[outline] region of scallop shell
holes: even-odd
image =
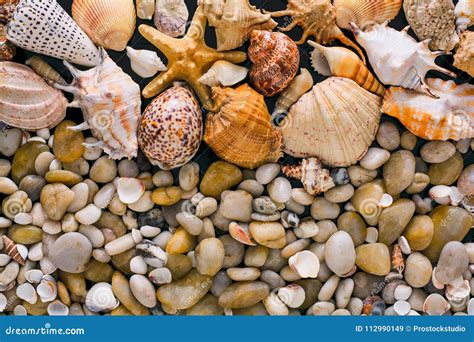
[[[6,31],[6,27],[2,24],[0,24],[0,62],[5,61],[10,61],[14,58],[16,53],[16,49],[14,45],[7,40]]]
[[[315,254],[310,251],[305,250],[297,253],[290,257],[288,261],[289,267],[302,278],[316,278],[318,275],[320,267],[320,262],[318,258]]]
[[[56,299],[57,295],[57,283],[55,279],[50,275],[46,274],[48,275],[44,275],[36,290],[42,301],[43,302],[50,302]]]
[[[462,32],[466,30],[470,26],[474,24],[474,0],[459,0],[455,8],[456,24],[458,32]]]
[[[80,71],[65,61],[66,66],[72,74],[74,79],[70,85],[66,86],[56,84],[57,88],[74,94],[74,101],[69,105],[81,108],[86,122],[72,129],[79,130],[90,129],[95,137],[101,141],[86,146],[90,148],[98,147],[104,150],[112,159],[116,159],[136,157],[138,148],[137,137],[137,129],[141,111],[141,105],[140,88],[107,54],[102,48],[100,55],[101,61],[98,66],[86,71]]]
[[[373,75],[358,56],[353,52],[348,49],[341,47],[326,47],[318,44],[312,41],[308,41],[308,44],[314,47],[311,57],[312,65],[316,71],[324,76],[332,76],[343,77],[351,79],[365,89],[377,95],[383,95],[385,91],[384,87]]]
[[[127,47],[127,55],[131,62],[131,67],[134,72],[138,75],[143,78],[148,78],[154,76],[157,72],[162,71],[166,71],[167,68],[158,56],[156,52],[147,50],[136,50],[130,47]]]
[[[468,298],[471,292],[471,289],[470,284],[468,280],[461,280],[461,284],[458,285],[460,286],[451,285],[453,284],[448,284],[446,290],[445,295],[446,293],[446,298],[450,301],[459,302],[464,300]]]
[[[149,20],[153,17],[155,10],[155,0],[136,0],[136,9],[137,17],[141,19]]]
[[[13,18],[7,26],[7,35],[9,40],[16,45],[24,49],[65,60],[69,62],[85,66],[96,66],[100,61],[98,50],[89,38],[58,3],[56,0],[22,0],[15,10]]]
[[[145,191],[145,188],[141,180],[133,177],[120,177],[117,182],[117,193],[121,202],[127,204],[134,203],[138,201]]]
[[[85,301],[85,305],[90,311],[95,312],[108,311],[112,310],[117,307],[120,303],[115,296],[112,290],[112,286],[108,283],[100,282],[93,285],[88,291],[86,295]]]
[[[292,105],[297,102],[302,95],[311,89],[314,83],[312,77],[310,73],[306,68],[302,68],[300,74],[293,79],[288,86],[282,93],[279,98],[275,106],[274,111],[272,115],[272,121],[278,123],[282,119],[285,117],[280,115],[285,114]]]
[[[368,148],[375,138],[381,115],[381,98],[363,89],[350,79],[331,77],[322,82],[315,85],[312,90],[301,97],[299,101],[291,107],[288,115],[283,121],[279,129],[283,136],[284,151],[292,156],[305,158],[312,157],[317,157],[326,165],[333,167],[349,166],[354,164],[364,156]]]
[[[68,103],[62,92],[50,86],[39,76],[31,69],[21,64],[10,62],[0,62],[0,120],[11,126],[29,130],[37,130],[45,128],[50,128],[55,126],[64,119]]]
[[[316,158],[309,158],[307,159],[303,159],[301,165],[286,165],[282,167],[282,171],[287,177],[299,179],[307,192],[311,195],[316,195],[324,192],[336,186],[328,170],[323,168],[321,162]]]
[[[351,25],[356,39],[364,48],[368,55],[369,60],[378,78],[383,84],[399,86],[410,89],[414,89],[425,93],[432,94],[424,80],[429,70],[435,70],[453,77],[457,76],[453,73],[435,64],[435,58],[440,55],[445,54],[444,52],[431,52],[428,47],[428,40],[423,42],[418,42],[407,34],[407,28],[401,32],[389,27],[385,25],[373,25],[369,31],[362,31],[354,24]]]
[[[60,76],[61,75],[39,56],[34,56],[30,58],[25,62],[26,65],[31,67],[35,72],[46,80],[51,82],[56,83],[63,85],[67,84],[65,80]]]
[[[136,18],[135,8],[133,0],[74,0],[72,6],[72,15],[77,24],[81,27],[96,45],[117,51],[124,51],[135,30]]]
[[[35,283],[40,283],[44,274],[43,273],[41,270],[37,269],[33,269],[26,271],[24,274],[26,280],[30,283],[37,284]]]
[[[48,305],[47,309],[48,315],[53,316],[67,316],[69,313],[69,308],[59,300],[55,300]]]
[[[248,0],[198,0],[202,6],[205,15],[208,19],[210,26],[216,28],[217,48],[218,51],[232,50],[241,46],[250,38],[250,35],[253,30],[273,30],[278,24],[272,19],[270,14],[262,14],[260,10],[250,4]]]
[[[450,308],[449,304],[444,297],[439,294],[435,293],[433,293],[428,296],[425,300],[423,306],[423,311],[429,315],[442,315],[447,312]]]
[[[0,0],[0,22],[8,22],[12,19],[14,11],[19,2],[19,0]]]
[[[186,5],[184,0],[156,0],[155,14],[154,21],[156,28],[161,32],[172,37],[177,37],[181,36],[185,33],[186,29],[186,25],[188,21],[189,17],[189,12]]]
[[[34,287],[29,283],[23,283],[16,288],[16,295],[21,299],[29,303],[30,304],[36,304],[38,297],[37,293]]]
[[[470,31],[466,31],[461,35],[460,42],[459,46],[454,57],[454,66],[459,69],[468,73],[472,77],[474,77],[474,32]]]
[[[440,79],[427,79],[428,86],[440,97],[436,98],[410,90],[404,89],[400,87],[392,87],[385,93],[383,107],[383,112],[391,116],[398,118],[404,126],[414,134],[424,139],[433,140],[446,140],[450,139],[457,140],[474,137],[474,86],[469,84],[457,85],[452,81],[444,81]]]
[[[250,78],[256,90],[266,96],[273,96],[284,90],[293,79],[298,71],[300,58],[298,47],[287,35],[277,32],[254,30],[251,34],[248,52],[249,58],[253,63],[250,69]]]
[[[194,157],[198,150],[202,136],[203,127],[201,110],[197,101],[193,93],[188,87],[182,86],[177,82],[175,85],[169,88],[154,99],[146,109],[143,114],[138,133],[140,147],[152,164],[157,165],[163,169],[172,169],[184,165]]]
[[[270,116],[262,95],[259,94],[247,84],[243,84],[236,89],[212,87],[213,96],[219,111],[208,115],[204,139],[219,157],[241,167],[250,168],[255,168],[267,162],[275,162],[282,156],[281,147],[281,134],[271,125]]]
[[[396,17],[400,10],[402,5],[402,0],[334,0],[333,4],[336,12],[336,23],[341,28],[350,29],[349,23],[352,22],[363,29],[375,24],[379,24],[390,21]]]
[[[214,63],[204,75],[200,77],[198,81],[203,84],[207,85],[211,87],[218,86],[231,86],[236,84],[245,79],[247,75],[249,70],[245,67],[239,66],[224,60],[221,60]]]
[[[403,5],[406,18],[408,22],[418,38],[423,41],[431,38],[429,45],[430,49],[435,50],[451,51],[460,40],[456,32],[454,8],[453,0],[404,0]]]

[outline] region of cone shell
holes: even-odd
[[[469,84],[457,85],[452,81],[444,81],[440,79],[428,79],[428,84],[434,91],[439,98],[437,98],[399,87],[392,87],[385,93],[383,107],[383,112],[391,116],[398,118],[404,126],[414,134],[424,139],[433,140],[446,140],[450,139],[457,140],[474,137],[474,86]]]
[[[157,0],[156,2],[154,22],[157,29],[161,32],[172,37],[177,37],[181,36],[185,33],[186,27],[189,17],[189,12],[186,5],[184,0]]]
[[[57,90],[50,86],[38,75],[28,67],[17,63],[9,62],[0,62],[0,120],[11,126],[29,130],[38,130],[44,128],[51,128],[55,126],[64,119],[68,102],[61,91]]]
[[[183,165],[192,159],[198,150],[202,136],[203,127],[201,109],[193,93],[189,88],[176,84],[162,93],[151,102],[146,109],[143,115],[139,128],[139,143],[142,150],[149,159],[152,164],[157,165],[163,169],[172,169]]]
[[[402,0],[334,0],[333,4],[335,8],[337,25],[341,28],[350,29],[349,22],[354,22],[360,27],[364,29],[374,24],[379,24],[390,21],[396,17],[400,10],[402,5]]]
[[[111,49],[117,51],[123,51],[134,33],[136,21],[136,14],[133,0],[74,0],[72,7],[72,16],[79,26],[84,30],[94,43],[107,49]]]
[[[5,250],[6,254],[19,264],[21,265],[25,265],[25,260],[22,256],[18,250],[16,243],[7,236],[3,235],[2,237]]]
[[[69,62],[85,66],[95,66],[100,62],[99,52],[93,43],[62,7],[58,4],[56,0],[22,0],[15,10],[13,18],[7,26],[7,33],[8,39],[16,45],[24,49],[65,60]],[[24,28],[28,28],[26,32]]]
[[[217,113],[208,115],[204,139],[219,157],[238,166],[253,169],[267,162],[275,162],[282,156],[281,149],[281,134],[271,125],[270,116],[262,95],[253,90],[247,83],[235,89],[227,88],[212,88],[213,96],[219,109]]]
[[[458,48],[454,57],[454,66],[459,69],[466,72],[472,77],[474,77],[474,32],[470,31],[465,31],[461,36],[460,44]]]
[[[474,24],[474,0],[459,0],[455,8],[456,24],[458,32],[462,32],[466,30],[470,26]]]
[[[298,102],[291,107],[288,115],[279,126],[283,136],[284,152],[296,157],[317,157],[326,165],[333,167],[343,167],[353,165],[364,156],[368,148],[375,138],[381,115],[380,107],[382,98],[363,89],[350,79],[332,77],[315,85],[311,91],[302,96]]]

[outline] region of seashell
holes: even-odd
[[[435,293],[433,293],[428,296],[425,300],[423,306],[423,312],[427,313],[429,315],[442,315],[447,312],[450,308],[450,307],[449,303],[445,300],[445,298],[439,294]]]
[[[140,179],[129,177],[120,177],[117,182],[117,193],[121,202],[128,204],[134,203],[138,201],[145,191],[145,187]]]
[[[303,30],[302,38],[295,44],[303,44],[309,36],[313,36],[316,42],[320,44],[327,44],[337,39],[343,44],[352,48],[357,51],[365,64],[365,56],[359,47],[344,35],[336,24],[336,14],[330,0],[289,0],[287,9],[285,10],[271,13],[272,17],[278,17],[287,16],[291,17],[291,23],[285,27],[280,28],[280,31],[286,32],[291,30],[298,24]]]
[[[468,73],[472,77],[474,77],[474,32],[470,31],[466,31],[461,35],[459,47],[458,47],[454,56],[454,61],[453,65],[457,68]]]
[[[13,15],[14,11],[20,0],[1,0],[0,3],[0,22],[9,22],[13,17]]]
[[[302,183],[306,191],[311,195],[316,195],[324,192],[336,186],[328,170],[323,168],[321,162],[316,158],[309,158],[307,159],[303,159],[301,165],[287,165],[282,167],[282,172],[288,177],[299,179]]]
[[[350,29],[349,22],[354,22],[359,27],[363,29],[375,24],[380,24],[390,21],[396,17],[400,10],[402,5],[402,0],[334,0],[333,4],[336,12],[336,23],[341,28]]]
[[[360,87],[351,79],[331,77],[313,87],[311,91],[302,96],[290,109],[288,116],[284,119],[279,128],[283,136],[284,151],[292,156],[305,158],[316,157],[324,164],[333,167],[349,166],[355,163],[363,157],[374,139],[377,131],[381,115],[380,107],[381,101],[380,97],[371,93]]]
[[[186,5],[184,0],[156,0],[155,13],[154,22],[157,29],[161,32],[169,36],[174,37],[178,37],[184,35],[189,17],[189,12]]]
[[[456,25],[458,32],[462,32],[466,30],[469,26],[473,25],[474,21],[474,0],[459,0],[455,7]]]
[[[133,0],[74,0],[72,6],[72,17],[96,45],[117,51],[124,51],[135,30],[136,18],[135,8]]]
[[[111,284],[103,282],[100,282],[93,285],[89,290],[86,295],[85,301],[85,305],[90,311],[95,312],[110,311],[117,307],[120,303],[113,293]]]
[[[7,27],[7,35],[9,40],[17,46],[27,50],[65,60],[69,62],[89,67],[96,66],[100,61],[99,51],[88,37],[60,5],[54,0],[22,0],[15,10],[13,18],[9,23]]]
[[[302,278],[316,278],[318,275],[320,267],[320,263],[318,258],[315,254],[310,251],[305,250],[297,253],[290,257],[288,261],[290,268]]]
[[[395,244],[393,249],[391,263],[392,261],[392,268],[398,271],[399,274],[402,274],[405,268],[405,262],[402,253],[401,249],[398,243],[396,244]]]
[[[16,53],[16,49],[14,45],[7,40],[6,31],[6,27],[2,24],[0,24],[0,62],[5,61],[10,61],[15,57]]]
[[[433,286],[436,288],[441,290],[444,289],[445,285],[446,284],[441,283],[436,277],[436,267],[434,267],[432,273],[431,281]]]
[[[204,137],[205,142],[210,146],[219,157],[238,166],[252,169],[268,162],[275,162],[282,156],[281,147],[281,134],[271,125],[270,116],[262,95],[259,94],[246,83],[235,89],[229,88],[212,88],[213,95],[217,108],[217,112],[208,115],[206,123],[206,129]]]
[[[425,77],[429,70],[435,70],[453,77],[457,76],[453,73],[435,64],[435,58],[440,55],[445,54],[444,52],[431,52],[428,47],[429,40],[418,42],[413,38],[407,34],[407,28],[401,32],[389,27],[385,24],[372,26],[369,30],[365,31],[360,30],[355,24],[352,24],[352,30],[358,43],[363,46],[367,53],[370,62],[378,78],[383,84],[399,86],[410,89],[414,89],[432,95],[431,91],[424,81]]]
[[[429,191],[429,196],[435,201],[439,204],[445,205],[449,205],[451,201],[450,194],[451,196],[452,191],[451,187],[444,185],[439,185],[432,187]]]
[[[238,241],[246,245],[252,246],[256,246],[257,245],[253,240],[249,231],[249,229],[248,224],[232,222],[229,225],[229,232],[232,237],[233,238]]]
[[[198,0],[203,9],[204,14],[207,18],[211,27],[215,27],[217,42],[217,51],[231,50],[242,46],[250,37],[252,30],[273,30],[278,24],[272,19],[270,14],[262,14],[260,10],[250,4],[248,0]]]
[[[277,123],[285,117],[280,114],[285,113],[286,114],[288,110],[293,104],[297,102],[302,95],[311,89],[314,83],[313,79],[310,73],[306,68],[302,68],[300,74],[293,79],[289,84],[287,88],[282,92],[275,106],[272,116],[272,122]]]
[[[277,293],[280,300],[290,308],[297,308],[301,306],[304,302],[305,298],[305,291],[303,287],[299,285],[295,284],[290,284],[286,286],[279,289]]]
[[[253,63],[250,69],[250,78],[257,91],[266,96],[273,96],[284,90],[293,79],[298,71],[300,59],[298,47],[287,35],[277,32],[255,30],[251,32],[250,41],[250,45],[248,51],[249,58]]]
[[[46,274],[48,275],[44,275],[41,281],[37,287],[36,290],[42,301],[43,302],[50,302],[57,298],[57,283],[55,279],[50,275]]]
[[[197,152],[201,141],[203,128],[201,111],[198,103],[193,93],[188,87],[176,83],[155,98],[145,110],[142,117],[138,133],[140,147],[152,164],[157,165],[162,169],[171,169],[182,166],[192,159]]]
[[[6,297],[3,293],[0,293],[0,312],[3,312],[8,304],[8,301]]]
[[[7,236],[3,235],[2,237],[4,248],[8,256],[9,256],[19,264],[21,265],[25,265],[25,260],[18,250],[17,244]]]
[[[138,255],[142,256],[145,262],[149,265],[155,268],[164,267],[167,261],[167,253],[160,248],[159,246],[148,240],[143,240],[142,242],[136,245],[136,250]]]
[[[36,55],[28,59],[25,64],[33,69],[36,73],[42,77],[47,81],[63,85],[67,84],[65,80],[60,76],[61,75],[39,56]]]
[[[69,308],[59,300],[55,300],[48,305],[47,308],[48,315],[53,316],[67,316],[69,313]]]
[[[342,47],[325,47],[312,41],[308,41],[308,44],[314,47],[311,57],[312,65],[315,70],[324,76],[331,76],[342,77],[351,79],[366,90],[378,95],[383,95],[385,91],[384,87],[373,75],[358,56],[350,50]]]
[[[467,310],[468,315],[474,315],[474,298],[471,298],[468,303]]]
[[[220,60],[215,62],[204,75],[200,77],[198,81],[201,83],[211,87],[218,86],[231,86],[236,84],[245,79],[247,75],[249,70],[245,67],[239,66],[224,60]]]
[[[44,128],[50,128],[55,126],[64,119],[68,103],[62,92],[51,87],[39,76],[29,68],[20,64],[11,62],[0,62],[0,120],[11,126],[29,130],[38,130]]]
[[[86,144],[86,148],[102,148],[112,159],[131,158],[137,156],[138,145],[136,133],[141,111],[140,87],[106,54],[105,50],[101,49],[100,58],[100,63],[97,67],[84,71],[80,71],[68,63],[64,62],[74,78],[73,82],[67,86],[56,84],[57,88],[74,94],[74,100],[69,106],[81,108],[86,122],[70,129],[77,130],[91,129],[93,135],[101,141],[94,144]]]
[[[16,288],[16,295],[21,299],[31,304],[36,304],[38,297],[37,293],[34,287],[29,283],[25,283],[20,285]]]
[[[44,275],[42,271],[38,269],[33,269],[26,271],[24,275],[26,280],[30,283],[35,284],[40,283]]]
[[[153,17],[155,10],[155,0],[136,0],[136,9],[137,17],[141,19],[149,20]]]
[[[138,75],[143,78],[148,78],[154,76],[157,72],[162,71],[166,71],[168,67],[166,67],[158,56],[156,52],[147,50],[136,50],[130,47],[126,47],[127,55],[131,62],[131,67],[134,72]]]
[[[419,93],[399,87],[392,87],[385,93],[382,111],[391,116],[398,118],[403,125],[414,134],[424,139],[433,140],[446,140],[450,139],[457,140],[474,137],[474,87],[469,84],[457,85],[452,81],[444,81],[440,79],[428,79],[427,84],[440,98],[435,98]]]
[[[471,288],[468,280],[463,280],[459,286],[456,286],[452,284],[448,284],[446,290],[445,294],[448,301],[459,302],[467,298],[469,298],[469,296],[471,292]]]

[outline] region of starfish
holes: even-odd
[[[234,63],[240,63],[246,60],[247,56],[245,52],[235,51],[220,52],[206,45],[204,35],[207,19],[204,15],[200,5],[195,13],[188,31],[184,37],[180,39],[174,38],[166,35],[148,25],[140,25],[139,30],[143,37],[165,54],[168,60],[168,70],[162,72],[146,86],[142,93],[145,98],[150,98],[160,93],[169,85],[175,81],[186,81],[194,90],[204,107],[210,111],[214,111],[216,108],[211,96],[210,89],[205,85],[200,83],[198,79],[211,67],[213,63],[219,60],[225,60]]]

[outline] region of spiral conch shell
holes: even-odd
[[[333,4],[336,12],[336,23],[341,28],[350,29],[349,23],[353,22],[362,29],[365,29],[374,24],[381,24],[385,22],[390,21],[396,17],[400,10],[402,5],[402,0],[334,0]]]
[[[313,68],[319,73],[325,76],[332,76],[350,78],[362,87],[367,90],[378,95],[383,95],[385,88],[373,75],[358,56],[350,50],[342,47],[326,47],[311,41],[307,43],[315,48],[312,53],[311,58]]]
[[[286,165],[282,167],[282,172],[288,177],[299,179],[303,185],[305,190],[311,195],[316,195],[324,192],[336,186],[328,170],[323,168],[322,163],[316,158],[309,158],[307,159],[303,159],[301,165]]]
[[[466,30],[470,26],[474,24],[474,0],[459,0],[455,8],[456,24],[458,32],[462,32]]]
[[[143,78],[148,78],[153,76],[159,71],[165,71],[168,69],[164,64],[159,57],[156,52],[147,50],[136,50],[130,47],[127,47],[127,55],[131,62],[131,67],[134,72],[138,75]]]
[[[310,73],[306,68],[302,68],[300,74],[301,75],[296,76],[286,89],[282,93],[279,98],[275,106],[272,116],[272,122],[279,121],[281,115],[286,113],[291,106],[298,101],[301,96],[305,93],[311,89],[314,83],[313,79]]]
[[[262,95],[259,94],[247,84],[243,84],[236,89],[212,87],[213,97],[219,109],[217,113],[209,114],[207,119],[204,140],[214,151],[219,157],[238,166],[248,168],[255,168],[267,162],[275,162],[282,156],[281,147],[281,134],[271,125],[270,116]]]
[[[55,86],[74,95],[74,100],[69,106],[81,108],[85,119],[85,123],[70,129],[81,130],[90,129],[95,137],[101,141],[88,147],[100,147],[113,159],[129,158],[136,157],[138,148],[137,137],[137,129],[141,111],[141,105],[140,88],[107,54],[101,47],[100,54],[101,61],[98,66],[86,71],[78,70],[68,63],[64,62],[74,78],[72,84],[65,86],[57,84]]]
[[[207,85],[211,87],[216,86],[231,86],[236,84],[246,78],[248,73],[248,69],[244,67],[236,65],[230,62],[224,60],[220,60],[215,62],[207,72],[207,73],[200,77],[198,81],[203,84]]]
[[[446,140],[450,139],[457,140],[474,137],[474,86],[469,84],[457,85],[452,81],[444,81],[440,79],[428,79],[427,82],[439,98],[435,98],[399,87],[392,87],[385,93],[383,105],[383,112],[391,116],[398,118],[404,126],[414,134],[424,139],[433,140]]]
[[[11,126],[29,130],[38,130],[44,128],[51,128],[55,126],[64,119],[68,102],[61,91],[55,89],[49,85],[29,67],[17,63],[9,62],[0,62],[0,120]]]
[[[454,57],[454,63],[453,65],[457,68],[466,72],[472,77],[474,77],[474,32],[470,31],[467,31],[462,34],[459,46]]]
[[[457,77],[454,73],[435,64],[435,58],[440,55],[445,54],[444,52],[433,52],[428,49],[428,40],[422,42],[418,42],[407,34],[408,27],[401,32],[389,27],[385,24],[372,26],[369,30],[365,31],[360,30],[355,24],[351,25],[356,39],[364,48],[368,55],[369,60],[379,80],[384,84],[388,85],[401,86],[405,88],[412,89],[432,95],[431,91],[424,81],[425,77],[429,70],[435,70],[453,77]]]
[[[155,14],[154,21],[156,27],[159,31],[172,37],[177,37],[182,36],[185,32],[186,28],[186,24],[189,18],[189,12],[186,5],[184,0],[156,0]]]
[[[304,158],[315,157],[321,160],[323,164],[333,167],[343,167],[353,165],[364,156],[368,148],[375,138],[381,115],[381,97],[368,92],[353,81],[347,78],[331,77],[315,85],[312,90],[304,95],[291,107],[287,117],[282,122],[279,128],[283,136],[283,146],[285,152],[292,156]]]
[[[135,30],[136,19],[135,8],[133,0],[74,0],[72,7],[72,16],[79,26],[84,30],[94,43],[107,49],[111,49],[117,51],[124,51]]]

